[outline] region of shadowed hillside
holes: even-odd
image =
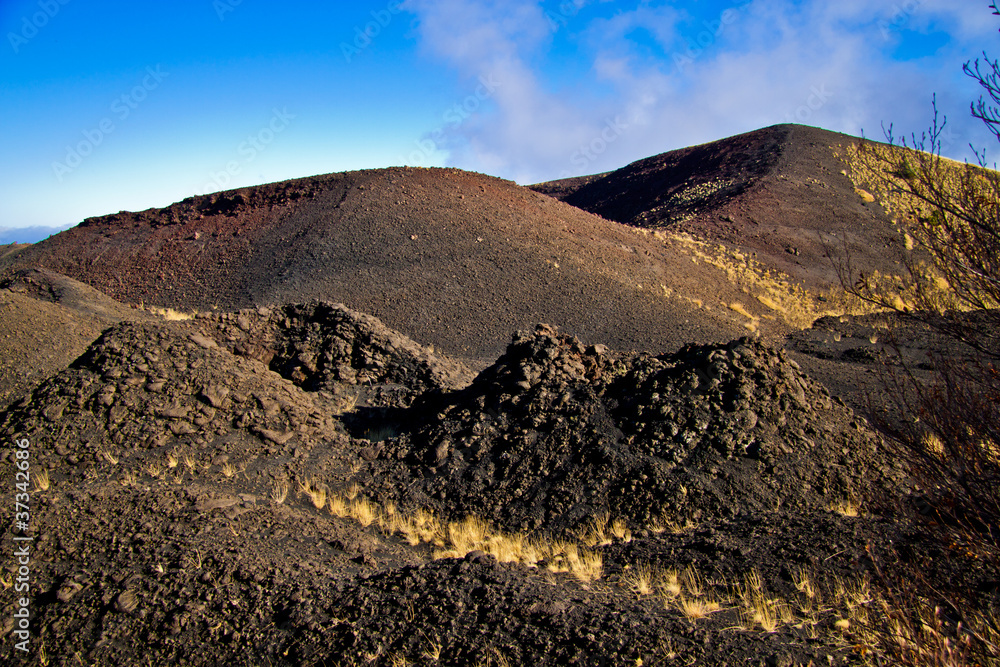
[[[531,188],[608,219],[640,227],[691,233],[694,237],[749,251],[766,267],[779,270],[808,287],[824,287],[838,281],[823,244],[841,251],[845,240],[857,266],[891,273],[899,269],[898,238],[882,209],[857,191],[847,175],[842,148],[858,140],[851,136],[799,125],[777,125],[726,139],[645,158],[608,174],[539,184]]]

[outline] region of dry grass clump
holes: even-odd
[[[630,569],[627,573],[622,576],[621,583],[632,592],[640,596],[645,596],[652,595],[656,590],[656,574],[651,566],[643,564]]]
[[[849,498],[836,502],[830,506],[830,511],[835,512],[847,517],[855,517],[859,516],[860,510],[858,503],[854,500]]]
[[[349,510],[346,502],[339,494],[330,494],[328,500],[328,510],[331,515],[341,518],[345,518],[349,516]]]
[[[168,307],[164,308],[152,306],[148,309],[151,314],[157,315],[168,321],[183,321],[195,319],[196,312],[185,313]]]
[[[34,489],[36,491],[47,491],[50,487],[51,483],[48,470],[42,469],[34,475],[35,484]]]
[[[275,481],[270,495],[273,500],[279,504],[285,503],[290,487],[289,483],[287,479],[282,478]]]
[[[720,603],[707,593],[705,584],[699,572],[690,566],[681,573],[680,580],[682,591],[675,601],[665,600],[665,604],[669,607],[672,601],[687,618],[694,620],[704,617],[721,609]]]
[[[669,532],[672,534],[682,534],[698,525],[689,518],[685,518],[683,524],[679,523],[673,518],[664,513],[653,519],[648,528],[652,532],[658,534],[665,532]]]
[[[473,550],[481,548],[486,542],[489,527],[484,521],[474,516],[468,516],[463,521],[448,523],[447,531],[450,543],[457,552],[467,553]]]
[[[763,583],[758,572],[752,571],[744,577],[744,581],[736,586],[736,593],[742,604],[740,611],[742,623],[745,628],[750,629],[758,625],[766,632],[770,633],[775,632],[781,623],[791,623],[794,619],[789,605],[782,599],[765,594]]]
[[[434,663],[440,662],[443,650],[443,644],[436,638],[433,640],[427,638],[425,634],[424,636],[428,643],[421,655],[421,657]]]
[[[657,582],[657,590],[664,599],[672,599],[677,597],[682,593],[683,589],[679,579],[679,573],[676,567],[658,571]]]
[[[793,569],[792,574],[793,583],[798,591],[804,595],[809,600],[814,600],[816,597],[816,590],[813,584],[811,575],[806,567],[799,566]]]
[[[378,507],[363,497],[358,497],[349,503],[347,507],[348,516],[358,522],[364,527],[368,526],[379,521],[379,514]]]
[[[311,502],[317,509],[321,509],[326,505],[328,493],[328,489],[325,485],[319,484],[314,480],[306,478],[299,483],[299,489],[302,494],[308,496]]]
[[[695,620],[706,617],[711,613],[719,611],[721,607],[719,603],[709,598],[689,598],[681,595],[677,603],[678,608],[688,619]]]
[[[610,532],[613,538],[622,542],[630,542],[632,538],[632,535],[624,520],[618,518],[611,523]]]
[[[357,405],[360,398],[360,392],[356,392],[345,395],[337,395],[338,402],[333,414],[340,415],[353,411]]]
[[[747,318],[748,322],[743,323],[745,327],[752,332],[757,331],[761,319],[751,314],[741,302],[733,302],[728,304],[727,303],[729,309]]]
[[[874,308],[841,289],[832,289],[819,293],[811,292],[798,285],[787,275],[766,268],[751,256],[740,251],[721,245],[714,245],[683,233],[657,234],[656,236],[676,250],[690,255],[693,261],[713,266],[724,273],[727,283],[738,288],[769,309],[767,313],[757,316],[752,315],[746,305],[738,302],[718,304],[723,308],[733,311],[748,319],[743,325],[754,332],[762,319],[777,319],[795,328],[809,328],[817,318],[825,315],[860,314],[874,312]],[[674,293],[664,293],[669,297]]]
[[[613,540],[608,534],[608,524],[611,518],[607,512],[597,514],[591,518],[589,523],[578,535],[580,542],[589,547],[594,547],[603,546],[611,544]]]

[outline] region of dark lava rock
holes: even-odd
[[[502,357],[465,389],[416,403],[411,410],[425,419],[411,432],[393,440],[387,459],[402,459],[403,464],[386,462],[385,473],[398,481],[400,502],[418,504],[435,503],[450,516],[476,513],[511,529],[544,527],[567,529],[603,511],[643,526],[663,514],[678,521],[772,511],[776,506],[817,509],[878,489],[889,488],[902,474],[889,466],[874,434],[820,385],[808,379],[785,354],[746,338],[723,345],[691,345],[671,354],[624,357],[584,347],[578,340],[542,324],[533,334],[519,333]]]

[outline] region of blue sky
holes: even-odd
[[[962,63],[983,53],[1000,56],[1000,23],[985,3],[948,0],[756,0],[667,2],[582,0],[416,0],[343,3],[247,0],[176,0],[170,4],[79,0],[0,0],[0,121],[3,131],[0,171],[0,228],[67,226],[93,215],[163,206],[195,194],[338,171],[399,165],[455,166],[528,183],[613,169],[642,157],[783,122],[796,122],[880,138],[883,121],[907,132],[923,130],[930,121],[932,93],[950,124],[944,153],[962,160],[971,155],[967,144],[992,148],[989,135],[968,115],[969,102],[980,95],[975,82],[961,73]]]

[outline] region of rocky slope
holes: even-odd
[[[2,415],[3,437],[29,439],[35,480],[45,470],[48,488],[32,488],[34,645],[56,664],[123,664],[141,659],[157,664],[497,664],[635,663],[685,660],[846,663],[860,638],[834,626],[860,605],[845,586],[874,576],[873,561],[914,528],[886,513],[878,495],[900,493],[900,469],[884,457],[867,426],[779,352],[747,339],[653,356],[620,353],[544,326],[516,336],[497,362],[477,374],[340,305],[315,302],[205,316],[182,322],[122,322],[106,330],[71,366],[44,381]],[[456,534],[466,514],[484,516],[523,550],[529,538],[548,556],[503,556],[487,543],[463,547]],[[749,572],[787,618],[765,633],[740,591]],[[588,573],[578,569],[582,553],[601,560]],[[827,601],[811,605],[802,577]],[[637,576],[648,569],[663,581],[643,586]],[[4,587],[0,596],[9,608],[14,588]],[[14,457],[8,448],[0,465],[9,471]],[[421,538],[417,526],[439,526]]]
[[[918,378],[931,371],[936,355],[955,355],[927,330],[883,315],[845,316],[822,236],[847,242],[857,267],[892,269],[892,224],[850,184],[834,148],[850,138],[800,126],[779,126],[634,163],[622,170],[527,188],[458,170],[391,169],[319,176],[189,199],[163,209],[98,217],[34,246],[0,249],[0,435],[15,446],[0,449],[1,501],[30,507],[28,528],[7,522],[2,537],[31,535],[29,659],[44,664],[392,665],[891,664],[899,659],[899,619],[909,619],[925,641],[954,640],[977,612],[998,617],[997,567],[958,539],[945,544],[927,536],[940,518],[862,414],[893,406],[877,393],[889,351],[897,346]],[[0,607],[19,605],[15,562],[0,560]],[[2,660],[14,663],[18,620],[1,617]],[[15,481],[26,451],[31,481]],[[915,598],[913,577],[934,583]],[[150,305],[184,310],[154,317]],[[942,590],[963,592],[967,610]]]
[[[802,125],[777,125],[745,134],[640,160],[613,172],[592,177],[539,184],[532,188],[611,220],[646,228],[667,228],[751,252],[767,269],[779,271],[812,289],[838,283],[838,278],[827,252],[851,255],[859,270],[896,273],[902,255],[897,233],[882,209],[856,190],[844,159],[846,148],[858,138]]]
[[[738,317],[725,310],[706,311],[694,304],[725,296],[738,299],[737,287],[706,291],[711,270],[671,251],[662,241],[499,179],[456,170],[395,168],[314,177],[184,200],[167,208],[94,218],[21,252],[9,263],[14,267],[46,267],[97,288],[119,301],[189,310],[234,309],[322,299],[336,301],[379,317],[395,328],[449,353],[484,366],[499,354],[509,332],[549,320],[591,340],[634,350],[710,340],[743,330]]]
[[[147,319],[149,314],[117,302],[93,288],[46,269],[30,269],[17,272],[0,282],[0,342],[3,352],[0,356],[0,406],[4,406],[43,379],[64,368],[91,344],[106,327],[126,319]]]
[[[395,168],[319,176],[190,198],[165,208],[97,217],[0,260],[8,268],[45,267],[102,290],[122,303],[167,306],[180,310],[236,309],[326,298],[382,318],[388,325],[481,368],[501,353],[509,332],[547,321],[585,339],[629,351],[672,349],[689,342],[725,342],[751,329],[774,341],[821,313],[839,284],[826,246],[848,250],[858,270],[895,270],[896,231],[877,205],[863,200],[844,173],[848,166],[836,154],[855,139],[803,126],[779,126],[649,158],[610,173],[526,188],[496,178],[450,169]],[[782,298],[795,292],[793,305]]]

